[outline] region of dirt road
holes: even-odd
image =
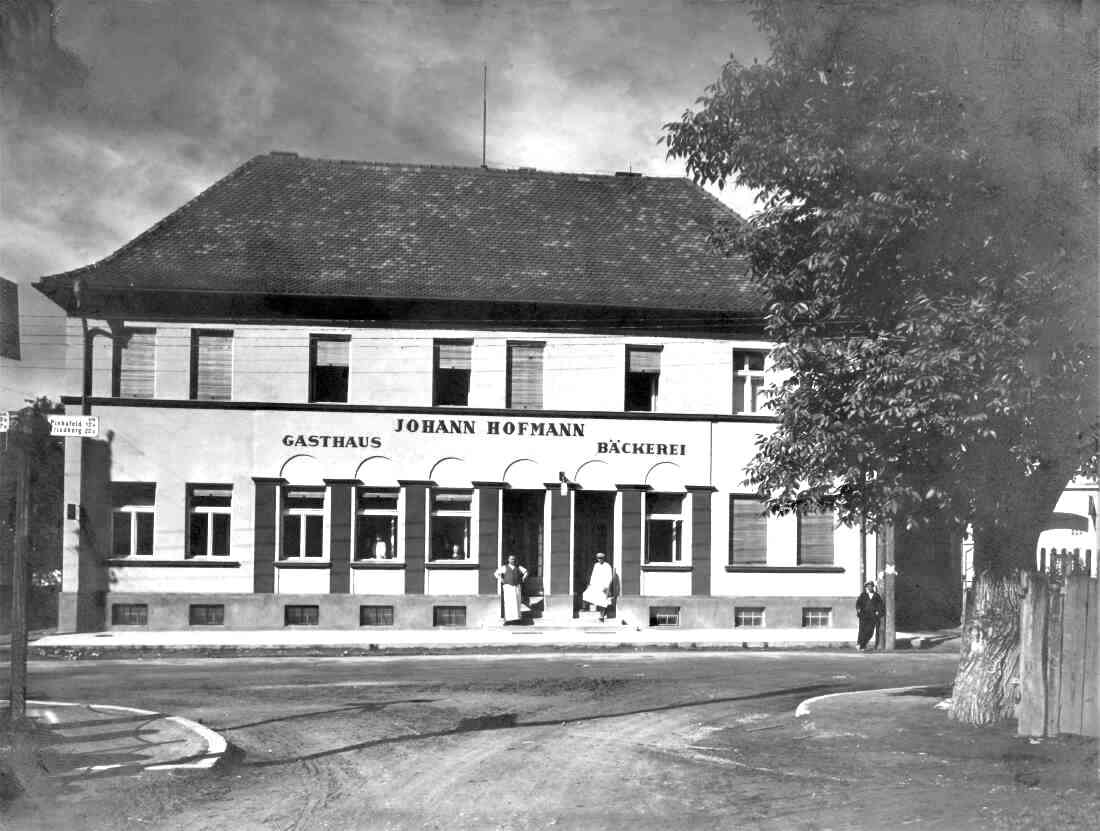
[[[35,794],[36,804],[19,816],[20,828],[87,828],[149,827],[160,829],[517,829],[550,827],[572,829],[879,828],[883,819],[932,817],[921,806],[942,782],[921,780],[919,790],[904,790],[889,778],[869,782],[865,765],[851,765],[852,743],[823,742],[793,715],[798,702],[815,695],[858,688],[949,682],[956,658],[950,654],[754,653],[750,652],[473,658],[111,662],[35,666],[36,697],[88,695],[185,715],[213,727],[240,749],[235,758],[212,773],[76,781],[52,794]],[[939,821],[922,827],[953,828],[939,812]]]

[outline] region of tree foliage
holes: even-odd
[[[15,544],[18,479],[21,472],[18,455],[21,449],[29,455],[29,549],[28,554],[32,589],[55,589],[58,583],[61,565],[64,458],[63,440],[51,437],[47,415],[60,412],[62,408],[43,396],[20,410],[13,419],[0,458],[0,564],[9,569]],[[0,584],[10,583],[10,574],[7,579],[0,580]],[[29,431],[21,429],[25,424]]]
[[[1004,572],[1025,562],[1039,524],[1074,471],[1094,457],[1097,429],[1096,96],[1096,25],[1079,3],[966,1],[809,4],[784,0],[755,3],[755,21],[772,41],[769,61],[745,66],[733,59],[682,120],[666,125],[669,155],[683,160],[695,181],[739,184],[759,191],[763,210],[748,221],[715,231],[717,244],[750,252],[756,278],[768,297],[767,324],[780,381],[772,393],[778,428],[760,440],[749,478],[774,512],[835,507],[844,522],[876,525],[900,515],[915,523],[930,517],[974,524],[983,564]]]

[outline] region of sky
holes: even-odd
[[[714,80],[731,55],[744,63],[766,59],[766,45],[739,0],[514,0],[391,0],[55,0],[53,46],[48,40],[48,1],[4,0],[0,4],[0,97],[0,275],[20,284],[22,361],[0,363],[0,407],[19,407],[25,398],[79,393],[63,385],[61,311],[28,285],[39,277],[87,265],[109,254],[254,155],[280,149],[314,157],[472,166],[481,165],[483,72],[488,67],[486,161],[490,167],[607,173],[625,170],[657,176],[683,176],[683,164],[666,160],[661,125],[677,119]],[[730,187],[716,195],[744,216],[753,212],[752,194]]]

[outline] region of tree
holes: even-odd
[[[49,414],[61,412],[61,408],[43,396],[19,411],[8,434],[0,460],[0,568],[9,569],[15,545],[17,479],[20,472],[16,445],[26,446],[29,454],[31,471],[29,516],[30,542],[28,553],[30,583],[29,618],[32,628],[56,624],[56,593],[60,578],[62,539],[62,513],[64,470],[64,447],[62,439],[52,438],[40,429],[27,439],[15,423],[34,418],[42,425]],[[0,620],[6,620],[8,598],[0,597],[3,608],[0,612]],[[0,583],[6,589],[10,587],[10,574],[5,572]]]
[[[761,191],[762,211],[751,220],[715,230],[716,244],[748,252],[768,303],[767,325],[781,377],[772,394],[777,429],[759,441],[749,477],[773,512],[835,509],[845,524],[940,523],[973,528],[978,579],[955,688],[953,716],[976,724],[1012,713],[1008,687],[1018,657],[1016,571],[1032,567],[1037,536],[1065,484],[1082,465],[1095,464],[1097,433],[1097,152],[1096,21],[1086,3],[977,0],[817,4],[757,0],[753,17],[772,45],[769,61],[746,66],[732,60],[682,120],[666,125],[665,142],[697,182],[733,182]]]

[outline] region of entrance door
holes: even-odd
[[[587,585],[595,559],[595,554],[600,551],[604,552],[609,563],[613,561],[615,492],[599,492],[577,491],[575,495],[574,512],[574,575],[573,579],[574,613],[582,607],[580,597]]]
[[[542,595],[543,521],[546,490],[503,490],[502,537],[502,560],[514,554],[518,563],[529,571],[526,585],[527,594],[535,596]]]

